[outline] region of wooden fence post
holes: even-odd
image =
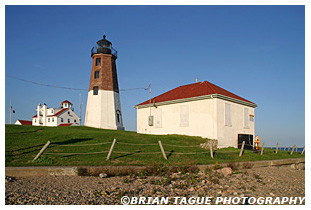
[[[294,145],[290,154],[291,155],[292,155],[296,146],[297,145]]]
[[[275,154],[279,153],[278,152],[279,143],[277,141],[277,144]]]
[[[32,161],[33,162],[37,159],[39,158],[49,145],[50,143],[50,141],[48,141],[42,148],[40,151]]]
[[[245,144],[245,141],[243,141],[240,152],[239,156],[241,157],[243,153]]]
[[[264,146],[265,142],[263,142],[261,151],[261,155],[263,155],[264,150]]]
[[[213,160],[213,148],[211,143],[210,145],[210,151],[211,157]]]
[[[301,154],[302,156],[305,150],[305,146],[304,145],[303,152],[302,150]]]
[[[116,139],[114,139],[108,154],[106,160],[109,160],[114,148],[116,141]]]
[[[158,141],[161,151],[165,160],[167,160],[167,156],[166,155],[163,147],[161,141]]]

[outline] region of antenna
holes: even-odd
[[[81,101],[81,92],[79,95],[79,112],[80,124],[81,126],[81,112],[82,108]]]

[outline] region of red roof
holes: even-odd
[[[62,124],[58,125],[58,127],[63,126],[71,126],[72,124],[73,123],[69,123],[65,124]]]
[[[32,125],[32,121],[22,120],[17,120],[23,125]]]
[[[68,109],[69,108],[63,108],[63,109],[53,115],[49,115],[46,117],[58,116],[59,115]]]
[[[236,99],[251,103],[255,105],[256,104],[252,102],[243,98],[224,89],[207,81],[202,81],[204,82],[200,82],[186,85],[178,87],[174,89],[162,94],[151,99],[151,103],[156,103],[174,100],[194,97],[208,95],[214,94],[218,94],[230,97]],[[137,105],[137,106],[149,104],[149,100],[148,100],[144,102]]]
[[[69,108],[63,108],[63,109],[53,115],[49,115],[46,117],[51,117],[60,115],[62,113],[68,109]],[[36,118],[37,117],[37,113],[36,115],[31,118]]]
[[[72,104],[70,101],[66,100],[62,102],[61,103],[61,104],[66,103]]]

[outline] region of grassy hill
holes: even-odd
[[[305,157],[296,152],[292,156],[286,151],[280,151],[277,155],[270,149],[265,149],[264,155],[257,154],[250,151],[245,151],[242,157],[238,156],[240,150],[232,148],[220,149],[216,151],[214,159],[210,157],[209,151],[195,146],[208,140],[200,137],[194,137],[178,135],[154,135],[138,134],[135,132],[98,129],[80,126],[72,127],[41,127],[33,126],[5,125],[5,162],[6,166],[42,166],[46,165],[53,166],[84,166],[113,165],[145,165],[158,164],[179,165],[202,164],[256,160],[282,159],[286,158]],[[39,159],[33,163],[32,160],[48,140],[51,144]],[[114,138],[117,140],[111,160],[106,160],[107,154]],[[161,141],[169,160],[164,160],[157,141]],[[182,153],[192,153],[190,154],[180,154]]]

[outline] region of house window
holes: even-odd
[[[249,109],[248,108],[244,108],[244,128],[249,128]]]
[[[63,118],[61,118],[61,122],[63,122]]]
[[[52,109],[51,111],[52,115],[54,111]]]
[[[189,106],[187,105],[181,105],[180,108],[180,126],[184,127],[189,126]]]
[[[225,103],[225,124],[226,126],[230,126],[232,125],[231,120],[231,104],[227,103]]]
[[[36,123],[36,119],[34,119],[35,124]]]
[[[96,87],[93,87],[93,95],[98,95],[98,86],[94,86]]]
[[[99,71],[95,71],[94,76],[95,79],[99,78]]]
[[[96,58],[96,66],[99,66],[101,62],[101,58]]]
[[[161,128],[162,126],[162,110],[161,108],[157,108],[155,111],[155,128]]]
[[[48,122],[50,122],[50,118],[48,118]]]
[[[52,122],[54,122],[54,118],[52,118]]]
[[[68,119],[68,123],[70,123],[70,119]]]

